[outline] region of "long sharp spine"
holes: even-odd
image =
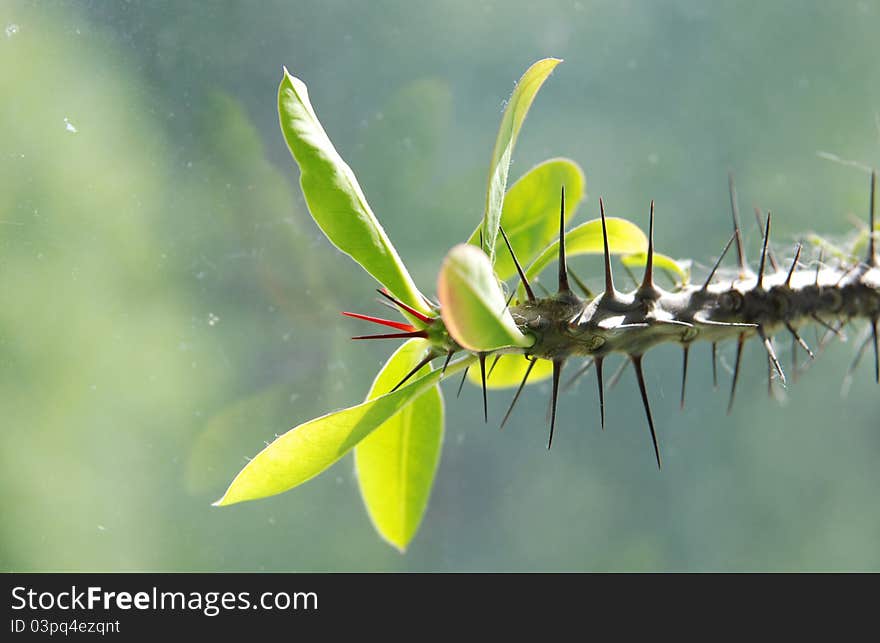
[[[603,374],[602,369],[604,357],[599,356],[594,359],[596,370],[600,411],[600,425],[603,432],[605,428],[605,415],[604,392]]]
[[[397,390],[424,366],[440,355],[434,351],[430,351],[425,357],[416,364],[397,384],[390,392],[393,392]]]
[[[658,469],[662,470],[662,465],[660,453],[651,411],[646,389],[642,365],[642,355],[633,355],[631,358],[635,371],[642,399],[649,426],[657,463]]]
[[[650,206],[648,246],[644,276],[640,288],[643,293],[652,293],[656,292],[654,287],[653,272],[654,238],[654,200],[651,200]]]
[[[875,362],[875,381],[880,384],[880,346],[878,346],[878,318],[874,317],[871,321]]]
[[[709,274],[706,279],[702,288],[703,291],[707,290],[712,280],[730,247],[736,238],[737,236],[735,231],[726,244]]]
[[[713,388],[717,390],[718,386],[717,371],[717,343],[712,341],[711,348],[712,376],[713,378]]]
[[[685,395],[687,376],[689,352],[690,344],[685,344],[682,346],[683,350],[682,373],[681,385],[680,408],[682,411],[685,407]]]
[[[792,336],[795,342],[802,348],[807,352],[811,359],[815,359],[815,356],[813,352],[806,343],[800,336],[797,331],[790,322],[785,322],[786,327]]]
[[[562,368],[564,364],[564,360],[558,359],[553,359],[553,366],[552,388],[551,407],[551,415],[549,439],[547,449],[551,449],[555,425],[555,424],[559,384]]]
[[[599,201],[602,226],[604,249],[605,275],[605,291],[604,296],[614,298],[616,292],[614,287],[607,230],[603,199],[600,196]]]
[[[485,366],[486,354],[482,352],[478,354],[481,375],[482,393],[483,400],[484,422],[488,424],[487,392],[486,385],[486,370]]]
[[[764,234],[762,250],[759,266],[757,285],[757,289],[763,289],[763,281],[768,249],[770,229],[771,214],[768,212]]]
[[[735,399],[735,395],[739,374],[743,348],[745,340],[745,334],[741,333],[738,337],[734,370],[727,412],[728,416],[731,413]]]
[[[733,173],[729,171],[728,176],[729,195],[732,219],[733,219],[734,235],[736,240],[738,265],[741,277],[748,273],[745,256],[740,225],[736,191]]]
[[[536,362],[536,359],[531,359],[521,382],[507,411],[503,419],[499,428],[503,429],[512,412],[514,407],[520,396],[520,395],[526,384],[530,374]]]
[[[565,239],[565,188],[563,184],[561,191],[560,217],[559,228],[559,258],[558,265],[558,293],[566,293],[570,292],[566,262]]]
[[[871,174],[871,182],[869,204],[869,238],[867,264],[872,267],[877,267],[876,243],[875,240],[876,235],[875,226],[875,208],[876,204],[875,197],[876,193],[877,173],[874,169]]]
[[[776,260],[771,246],[768,242],[766,254],[772,268],[775,272],[779,270],[779,265]],[[765,224],[760,209],[755,207],[754,212],[759,230],[763,235],[764,233]],[[770,216],[768,211],[768,221]]]
[[[501,226],[499,229],[504,240],[521,281],[529,301],[535,301],[535,296],[531,288],[524,272],[515,254],[511,244],[503,228]]]
[[[428,325],[433,324],[435,320],[399,300],[389,293],[386,289],[376,289],[379,294],[386,298],[402,310],[408,313],[423,323]]]
[[[794,272],[798,264],[799,257],[802,250],[802,244],[798,242],[796,249],[795,255],[786,278],[785,284],[786,288],[791,286],[791,280]]]
[[[464,369],[457,391],[456,397],[460,397],[463,387],[465,381],[470,367],[469,366]]]
[[[785,374],[782,369],[782,364],[779,363],[779,359],[776,355],[776,349],[773,348],[773,338],[768,336],[759,325],[757,334],[761,336],[761,340],[764,344],[764,348],[767,352],[767,355],[773,368],[779,376],[782,381],[783,387],[786,383]]]

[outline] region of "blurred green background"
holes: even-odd
[[[562,397],[553,451],[546,450],[548,384],[531,387],[503,434],[496,429],[512,393],[490,396],[490,426],[482,425],[478,389],[447,386],[447,434],[435,489],[421,532],[403,557],[378,539],[361,505],[350,457],[299,489],[270,499],[224,509],[209,507],[244,463],[277,433],[320,414],[361,401],[391,345],[350,343],[362,326],[337,311],[379,312],[371,278],[327,243],[307,214],[294,165],[278,131],[275,95],[283,64],[307,83],[317,112],[418,282],[430,293],[443,254],[471,232],[482,213],[487,167],[504,100],[530,62],[549,55],[565,58],[538,97],[516,149],[511,179],[549,156],[568,155],[586,168],[588,196],[576,219],[594,218],[600,194],[613,214],[646,224],[649,199],[656,201],[660,250],[709,265],[729,235],[726,171],[735,170],[751,256],[758,254],[750,207],[772,208],[778,253],[803,232],[845,236],[867,210],[867,175],[820,158],[818,150],[874,165],[880,164],[880,2],[337,2],[2,2],[0,15],[0,569],[24,570],[880,570],[880,398],[866,359],[845,399],[839,393],[855,342],[834,343],[779,403],[766,396],[766,360],[757,345],[748,347],[735,412],[725,416],[728,370],[719,392],[712,391],[708,345],[693,348],[687,410],[678,411],[680,352],[664,346],[651,352],[645,362],[666,467],[658,474],[631,372],[608,397],[608,429],[601,434],[592,377]],[[574,264],[598,286],[598,261],[588,258]]]

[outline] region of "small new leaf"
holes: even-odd
[[[443,320],[449,333],[462,346],[473,351],[490,351],[509,346],[530,347],[535,339],[520,332],[507,308],[506,301],[494,273],[488,257],[477,247],[460,243],[448,253],[441,268],[438,280],[438,290]]]

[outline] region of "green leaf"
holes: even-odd
[[[639,227],[625,219],[606,217],[606,225],[608,233],[609,251],[613,254],[632,254],[646,251],[648,243],[646,235]],[[578,255],[604,253],[604,246],[601,219],[596,219],[582,224],[567,232],[565,236],[566,258]],[[545,267],[558,258],[558,239],[548,246],[525,271],[528,279],[538,275]]]
[[[476,246],[460,244],[451,249],[444,260],[438,279],[438,295],[441,305],[442,317],[448,331],[462,347],[475,351],[487,351],[510,346],[530,347],[535,339],[520,332],[507,308],[506,301],[487,256]]]
[[[585,180],[582,169],[570,159],[559,158],[545,161],[528,171],[508,191],[504,200],[501,218],[501,225],[508,237],[519,261],[524,266],[528,265],[547,244],[558,234],[560,199],[560,190],[563,185],[566,191],[565,218],[566,222],[571,219],[584,195]],[[496,274],[500,280],[505,281],[516,274],[515,266],[506,247],[501,245],[497,254],[494,266]],[[467,243],[478,246],[481,226],[477,226]]]
[[[355,449],[356,473],[364,502],[375,528],[384,539],[401,551],[405,550],[418,528],[427,506],[439,459],[443,436],[444,418],[443,400],[439,387],[433,387],[384,423],[359,443]],[[391,356],[377,376],[367,397],[370,400],[392,389],[418,362],[425,354],[427,343],[423,340],[411,340],[403,345]],[[418,374],[429,373],[432,367],[425,365]]]
[[[690,277],[690,272],[691,262],[688,260],[676,260],[668,256],[655,251],[653,257],[654,267],[664,270],[672,275],[677,275],[683,284],[688,284]],[[647,259],[647,252],[641,252],[621,257],[621,262],[626,266],[632,268],[642,268],[646,265]]]
[[[234,479],[225,493],[214,505],[223,506],[278,494],[297,486],[319,474],[336,462],[368,435],[440,381],[442,372],[435,371],[417,379],[395,391],[346,409],[328,414],[295,427],[272,442],[244,467]],[[474,360],[459,360],[449,366],[445,376],[450,376]]]
[[[529,365],[529,361],[522,355],[516,354],[503,354],[492,369],[491,375],[487,377],[486,385],[488,389],[501,389],[519,386]],[[528,384],[536,383],[548,378],[552,375],[552,360],[538,359],[529,375]],[[480,370],[475,368],[468,371],[468,380],[473,384],[481,386],[482,382]],[[491,366],[494,358],[487,363]]]
[[[505,194],[512,152],[523,122],[536,95],[546,79],[561,60],[553,58],[547,58],[535,62],[521,77],[508,102],[503,115],[492,156],[489,175],[486,204],[482,225],[485,245],[492,264],[495,260],[495,247]]]
[[[394,247],[369,206],[353,172],[337,152],[319,121],[309,100],[306,85],[285,70],[279,89],[278,102],[281,128],[287,144],[301,171],[301,186],[310,211],[317,224],[334,245],[350,256],[400,300],[423,312],[428,312],[425,302]]]

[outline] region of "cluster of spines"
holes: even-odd
[[[683,331],[691,331],[698,325],[704,328],[720,328],[736,332],[736,351],[727,412],[731,411],[735,398],[744,345],[750,331],[757,333],[767,354],[768,366],[768,389],[772,391],[772,376],[774,371],[785,385],[786,378],[771,337],[760,323],[711,319],[708,314],[697,310],[691,321],[668,318],[619,323],[613,330],[632,330],[649,327],[653,324],[674,326]],[[770,246],[771,212],[764,218],[759,210],[755,209],[755,217],[762,234],[762,248],[757,274],[751,271],[746,261],[734,180],[729,175],[729,191],[733,232],[700,288],[694,291],[705,297],[730,247],[736,245],[739,280],[756,279],[752,292],[765,292],[765,272],[769,263],[775,273],[780,267]],[[342,314],[394,328],[398,333],[358,336],[352,339],[429,338],[428,328],[437,318],[424,315],[396,299],[383,289],[378,292],[398,308],[421,322],[424,327],[348,312]],[[559,221],[558,286],[556,295],[548,295],[548,299],[575,301],[580,308],[576,316],[566,321],[568,329],[576,331],[583,326],[588,306],[573,293],[570,285],[565,246],[565,191],[563,185]],[[644,275],[636,290],[627,297],[637,302],[653,302],[663,295],[654,282],[654,200],[650,203],[648,245]],[[627,364],[633,365],[651,437],[658,469],[662,463],[642,366],[643,350],[627,352],[628,358],[611,378],[610,385],[615,384]],[[603,236],[605,290],[594,301],[600,308],[625,299],[615,287],[612,270],[604,203],[600,197],[599,202]],[[872,172],[870,185],[868,250],[866,261],[852,266],[841,274],[835,286],[856,270],[878,268],[875,237],[876,172]],[[605,428],[605,386],[603,376],[603,365],[607,352],[595,351],[562,389],[566,388],[593,366],[596,372],[601,429]],[[561,376],[568,354],[555,354],[546,358],[552,360],[552,380],[548,449],[552,446]],[[870,333],[858,348],[850,372],[855,369],[869,343],[874,345],[874,379],[880,382],[880,350],[878,346],[878,317],[880,311],[875,308],[869,318]],[[445,355],[443,371],[460,347],[452,343],[442,348],[432,347],[425,356],[392,390],[397,389],[429,362]],[[526,305],[540,307],[542,300],[537,298],[503,228],[499,230],[511,256],[527,299]],[[501,429],[506,424],[528,380],[537,359],[543,357],[532,347],[525,356],[529,364],[501,423]],[[678,340],[683,350],[680,405],[684,408],[690,343],[699,335],[695,332],[688,337],[681,336]],[[486,372],[487,352],[477,352],[481,375],[484,420],[488,421],[486,381],[501,355],[497,354]],[[793,367],[797,373],[796,348],[801,347],[811,358],[816,356],[788,319],[781,321],[792,337]],[[798,244],[782,285],[788,289],[798,268],[802,245]],[[847,320],[835,327],[813,312],[809,317],[835,335],[839,335]],[[712,339],[711,346],[713,384],[717,387],[717,340]],[[589,299],[594,297],[576,275],[570,274]],[[822,260],[821,255],[815,274],[815,285],[818,290]],[[458,389],[459,395],[467,373],[466,369]],[[529,332],[528,324],[522,330]]]

